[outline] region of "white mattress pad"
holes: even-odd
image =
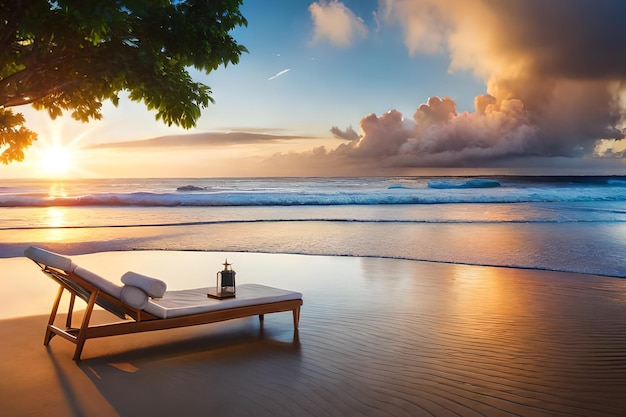
[[[173,291],[166,291],[164,296],[159,299],[151,299],[144,308],[144,311],[161,318],[171,318],[212,311],[284,301],[302,299],[302,293],[290,291],[257,284],[243,284],[236,287],[236,297],[219,300],[207,296],[210,287]]]

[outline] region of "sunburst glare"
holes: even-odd
[[[38,170],[41,175],[50,178],[60,179],[74,176],[82,171],[80,159],[81,155],[79,143],[90,133],[92,129],[87,129],[78,135],[75,136],[69,141],[63,139],[63,120],[56,120],[51,122],[47,131],[41,132],[40,136],[34,149],[37,155]]]
[[[42,171],[49,176],[65,176],[70,169],[73,161],[71,150],[67,147],[55,145],[55,146],[46,147],[41,151],[41,155],[39,161],[39,166]]]

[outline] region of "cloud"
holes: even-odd
[[[347,47],[353,44],[355,38],[365,38],[367,35],[367,28],[362,19],[358,17],[348,8],[341,2],[337,0],[332,0],[328,2],[321,0],[322,1],[312,3],[309,8],[314,27],[313,37],[311,43],[315,44],[325,39],[335,46],[343,47]]]
[[[419,106],[412,119],[406,119],[400,112],[393,110],[379,116],[371,114],[362,119],[360,125],[362,135],[359,141],[344,144],[329,152],[329,155],[338,155],[345,159],[367,159],[381,163],[386,166],[409,167],[432,166],[476,166],[485,161],[506,157],[516,157],[533,153],[532,149],[538,139],[537,128],[530,123],[528,114],[519,100],[512,99],[503,102],[499,108],[487,107],[483,112],[465,112],[457,115],[454,101],[449,98],[432,97],[426,103]]]
[[[279,72],[273,76],[269,77],[268,80],[270,80],[270,81],[279,77],[285,74],[291,70],[288,68]]]
[[[105,143],[92,146],[94,148],[134,148],[157,147],[199,147],[233,145],[282,142],[286,140],[305,139],[315,139],[315,137],[298,135],[281,135],[240,131],[235,131],[231,132],[210,132],[191,134],[164,136],[150,139]]]
[[[559,161],[572,160],[597,164],[599,154],[615,159],[624,157],[626,125],[626,28],[622,21],[626,13],[626,0],[512,0],[504,1],[482,0],[381,0],[375,15],[383,25],[399,25],[409,54],[448,54],[450,71],[468,70],[485,81],[486,92],[476,97],[474,111],[458,113],[451,97],[432,97],[417,107],[412,119],[393,109],[382,115],[368,114],[360,122],[360,135],[332,127],[331,131],[336,137],[352,140],[333,149],[308,154],[309,158],[325,159],[330,164],[376,167],[481,167],[532,164],[552,158]],[[340,2],[312,4],[310,9],[316,23],[316,38],[333,37],[329,16],[342,13],[348,21],[352,16]],[[348,44],[349,36],[337,36],[334,42]],[[340,28],[344,30],[350,25],[341,23]]]
[[[334,137],[339,139],[348,140],[352,141],[360,138],[359,134],[350,126],[344,130],[342,130],[336,126],[333,126],[330,130]]]
[[[480,102],[477,111],[482,112],[487,104],[495,111],[508,99],[520,100],[535,126],[544,144],[537,152],[567,155],[577,150],[590,151],[598,139],[621,139],[624,135],[624,109],[618,98],[625,93],[626,77],[626,54],[621,53],[626,39],[626,26],[622,24],[622,16],[626,15],[626,2],[619,0],[607,0],[600,2],[585,0],[513,0],[505,2],[482,0],[385,0],[380,8],[387,22],[400,24],[404,32],[404,40],[410,53],[445,51],[450,55],[450,70],[469,69],[486,81],[488,93],[491,103]]]

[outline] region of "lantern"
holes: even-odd
[[[224,265],[224,269],[216,273],[216,285],[215,289],[210,290],[208,294],[209,297],[221,299],[226,298],[230,298],[235,297],[236,293],[235,286],[235,278],[236,272],[232,270],[232,266],[228,262],[226,258]]]

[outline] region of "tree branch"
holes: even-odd
[[[8,16],[7,21],[4,27],[0,32],[0,48],[5,50],[10,48],[13,43],[16,33],[20,25],[20,23],[25,13],[32,4],[32,0],[17,0],[15,9],[12,14]]]
[[[53,59],[49,59],[35,66],[29,67],[0,79],[0,106],[10,107],[32,103],[43,98],[48,95],[58,92],[79,82],[74,75],[70,80],[71,73],[68,68],[64,68],[64,64],[75,62],[76,58],[74,52],[56,55]],[[60,75],[57,77],[50,77],[51,72]],[[45,84],[47,80],[55,82]]]

